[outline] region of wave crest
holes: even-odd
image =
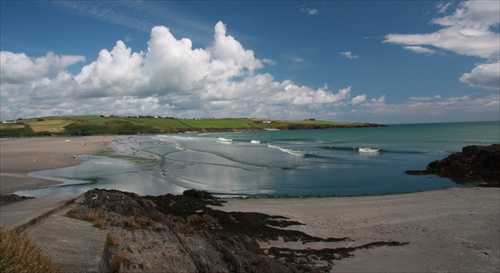
[[[290,154],[290,155],[302,157],[306,156],[306,153],[301,152],[290,149],[275,145],[269,144],[268,147],[270,148],[277,149],[283,152]]]
[[[217,140],[218,143],[227,144],[232,144],[233,142],[233,140],[232,139],[228,139],[220,137]]]
[[[359,147],[358,150],[359,153],[370,154],[376,154],[380,152],[381,150],[382,149],[369,148]]]

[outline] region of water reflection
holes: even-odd
[[[359,153],[351,148],[332,149],[333,142],[321,141],[277,141],[267,140],[254,144],[249,140],[233,141],[229,144],[220,142],[214,137],[198,137],[175,135],[149,136],[131,137],[124,141],[113,143],[114,157],[93,156],[78,166],[30,173],[33,177],[59,181],[64,184],[27,191],[17,192],[17,194],[36,197],[62,193],[82,193],[93,188],[114,189],[132,192],[142,195],[178,194],[187,189],[193,188],[221,194],[248,195],[357,195],[408,192],[456,186],[450,179],[418,177],[404,175],[405,170],[418,168],[438,157],[425,153],[383,153],[367,156]]]

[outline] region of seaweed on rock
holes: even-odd
[[[216,272],[321,272],[328,271],[333,264],[332,260],[350,257],[352,252],[367,245],[353,248],[337,248],[318,250],[303,250],[271,248],[265,251],[261,248],[258,241],[264,242],[278,240],[307,243],[312,242],[342,242],[350,239],[346,237],[342,238],[322,238],[311,236],[303,232],[284,228],[303,224],[281,216],[273,216],[260,213],[224,212],[208,206],[222,206],[224,201],[206,192],[193,190],[186,191],[183,195],[141,196],[136,194],[111,190],[94,189],[85,193],[83,202],[69,212],[72,217],[84,219],[91,214],[97,217],[101,227],[110,230],[108,237],[113,238],[112,243],[106,244],[100,267],[102,271],[125,272],[179,271]],[[385,242],[368,243],[369,247],[385,245],[397,246],[403,243]]]

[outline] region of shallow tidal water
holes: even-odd
[[[109,144],[113,152],[106,156],[77,157],[83,163],[74,167],[30,173],[32,176],[64,182],[64,184],[17,193],[29,196],[41,196],[60,193],[76,193],[95,188],[116,189],[146,195],[178,194],[187,189],[205,190],[220,195],[354,196],[414,192],[462,186],[448,179],[432,176],[412,176],[405,174],[405,170],[422,170],[432,161],[443,158],[467,145],[487,145],[500,142],[500,126],[498,122],[478,122],[474,123],[449,123],[393,125],[383,128],[365,128],[283,131],[267,131],[191,134],[179,134],[132,136],[121,136],[120,140]]]

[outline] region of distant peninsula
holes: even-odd
[[[385,125],[369,123],[355,123],[323,121],[312,118],[294,121],[260,118],[220,118],[186,119],[170,117],[148,116],[120,116],[106,115],[96,116],[90,115],[86,116],[63,116],[22,119],[3,121],[0,125],[0,137],[60,136],[81,136],[104,135],[126,135],[149,134],[176,133],[207,132],[244,131],[273,130],[295,130],[341,128],[385,127]]]

